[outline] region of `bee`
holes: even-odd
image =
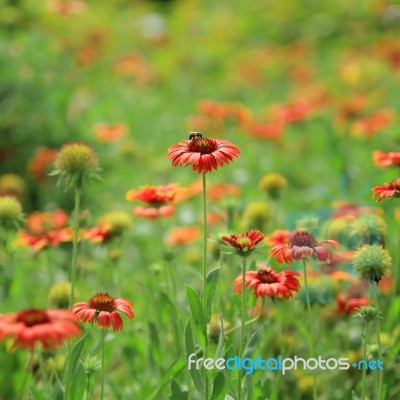
[[[189,140],[200,139],[204,136],[199,132],[189,132],[190,136],[189,134]]]

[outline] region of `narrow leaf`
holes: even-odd
[[[171,393],[170,400],[188,400],[188,392],[186,391],[182,391],[179,385],[175,379],[173,377],[171,380]]]
[[[195,350],[195,346],[193,338],[193,325],[191,322],[191,318],[189,318],[185,328],[185,345],[186,357],[187,363],[189,358],[192,354],[196,354]],[[205,390],[205,386],[203,378],[200,371],[196,369],[194,364],[191,365],[189,370],[189,365],[187,365],[189,373],[196,388],[199,393],[204,397]],[[192,356],[195,361],[198,357]]]
[[[206,293],[207,301],[207,312],[206,316],[208,322],[209,321],[211,317],[213,300],[215,295],[218,283],[219,278],[219,274],[220,268],[215,268],[215,269],[209,272],[206,279],[207,285]]]
[[[186,286],[186,291],[190,309],[192,318],[192,321],[194,325],[196,336],[198,340],[203,347],[207,347],[207,340],[206,323],[203,306],[198,295],[194,289],[189,286]]]

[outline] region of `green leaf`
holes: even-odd
[[[243,358],[251,357],[253,353],[255,348],[259,342],[261,338],[261,334],[263,329],[261,326],[261,328],[254,332],[253,334],[246,345],[243,355]]]
[[[252,374],[247,374],[246,377],[247,396],[247,400],[252,400],[253,398],[253,378]]]
[[[182,391],[179,385],[175,379],[173,377],[171,380],[171,393],[170,400],[188,400],[188,392],[186,391]]]
[[[31,400],[46,400],[46,396],[45,396],[36,388],[32,386],[28,385],[27,387],[28,395],[28,399]]]
[[[357,392],[353,391],[351,392],[352,400],[360,400],[360,397],[355,393]]]
[[[223,372],[222,371],[218,373],[214,379],[213,384],[211,399],[212,400],[218,400],[221,393],[224,391],[225,387],[225,380]]]
[[[71,381],[73,386],[74,380],[74,376],[76,372],[78,366],[80,365],[79,360],[84,346],[85,340],[87,336],[87,332],[85,332],[82,336],[74,345],[72,349],[71,356]]]
[[[207,312],[206,316],[208,322],[209,321],[211,317],[213,300],[215,295],[218,283],[219,278],[219,274],[220,268],[215,268],[215,269],[209,272],[206,279],[207,286],[206,290],[207,306]]]
[[[204,309],[199,297],[195,290],[189,286],[186,286],[186,292],[192,317],[192,321],[194,325],[195,331],[196,336],[199,342],[203,347],[207,347],[207,336],[206,321],[204,313]]]
[[[187,359],[184,357],[180,358],[179,358],[173,362],[167,370],[167,371],[160,380],[158,386],[155,390],[148,398],[148,400],[158,399],[159,397],[158,396],[162,389],[167,385],[171,378],[177,376],[180,372],[184,370],[187,365]]]
[[[191,354],[196,354],[194,342],[193,337],[193,325],[190,317],[185,328],[185,341],[186,361]],[[204,397],[205,390],[205,386],[203,378],[200,371],[195,369],[193,364],[189,370],[189,365],[188,367],[189,373],[196,388],[199,393]]]
[[[224,342],[225,332],[224,334],[223,320],[221,315],[219,312],[221,330],[216,351],[214,357],[216,359],[218,358],[223,354],[225,350]]]

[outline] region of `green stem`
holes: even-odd
[[[79,229],[79,215],[80,209],[81,191],[81,187],[78,183],[75,188],[74,208],[73,221],[73,235],[72,252],[72,256],[70,274],[71,289],[70,293],[69,304],[69,309],[71,309],[74,300],[75,292],[75,287],[77,264],[78,247]],[[67,348],[67,360],[66,367],[65,388],[64,399],[68,400],[70,391],[72,362],[71,358],[72,354],[72,349],[70,341],[68,341]]]
[[[22,400],[24,395],[26,384],[27,386],[28,379],[31,372],[33,362],[34,354],[34,350],[31,350],[28,361],[26,369],[25,374],[20,390],[18,398],[20,400]]]
[[[245,282],[246,272],[246,268],[247,256],[242,257],[243,262],[242,267],[242,283],[241,292],[242,290],[241,297],[241,330],[240,334],[239,353],[239,357],[243,358],[243,354],[245,334],[245,315],[246,297]],[[241,400],[242,391],[241,390],[242,377],[242,373],[241,369],[238,369],[238,400]]]
[[[206,318],[205,319],[205,331],[207,332],[208,315],[207,308],[207,246],[207,213],[206,190],[206,174],[203,172],[202,179],[203,206],[203,307]],[[205,400],[208,400],[208,386],[209,386],[207,370],[206,369],[205,376]],[[204,349],[204,357],[206,360],[208,354],[207,343]]]
[[[91,374],[87,374],[86,377],[86,390],[85,388],[86,394],[86,400],[90,400],[91,396]]]
[[[377,336],[378,352],[379,361],[382,361],[382,352],[380,334],[380,321],[379,317],[376,321],[376,332]],[[383,369],[379,368],[378,383],[378,394],[377,399],[379,400],[381,399],[381,395],[383,382]],[[379,309],[378,284],[376,283],[377,284],[373,284],[375,289],[375,304],[378,311]]]
[[[306,297],[306,302],[309,320],[309,321],[310,345],[311,358],[315,358],[314,342],[315,338],[314,329],[313,317],[311,307],[310,297],[309,292],[307,274],[307,259],[303,257],[304,284],[305,291]],[[317,398],[317,386],[316,379],[315,370],[312,371],[313,381],[313,399],[316,400]]]
[[[74,299],[77,270],[78,243],[80,224],[79,218],[80,206],[81,194],[81,190],[79,184],[75,188],[75,204],[73,220],[73,238],[72,257],[70,275],[71,287],[69,303],[69,309],[72,306]]]
[[[366,322],[364,332],[363,354],[363,360],[367,360],[367,342],[368,334],[369,322]],[[363,366],[362,377],[362,400],[366,400],[366,372],[367,366],[365,365]]]
[[[104,343],[105,329],[102,329],[101,332],[102,332],[101,335],[101,394],[100,399],[103,400],[104,396],[104,377],[105,373],[104,368]]]
[[[245,326],[251,325],[253,323],[257,321],[261,318],[264,305],[264,299],[263,299],[260,311],[258,315],[252,319],[245,322]],[[242,328],[242,325],[239,325],[237,326],[226,331],[225,330],[225,335],[227,335],[238,330]]]

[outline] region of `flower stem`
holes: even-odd
[[[21,386],[20,391],[18,398],[18,399],[22,400],[24,395],[26,384],[27,386],[28,379],[31,372],[33,362],[34,354],[34,350],[31,350],[28,361],[26,369],[24,379],[23,377],[23,382]]]
[[[207,332],[208,315],[207,308],[207,246],[207,213],[206,190],[206,174],[203,172],[202,179],[203,207],[203,307],[205,315],[205,332]],[[208,386],[209,386],[207,370],[206,369],[205,376],[205,400],[208,400]],[[207,343],[206,343],[204,351],[204,357],[206,360],[208,354]]]
[[[311,358],[315,358],[314,341],[315,340],[314,329],[313,317],[311,307],[309,291],[308,285],[307,274],[307,259],[303,258],[304,283],[306,298],[306,302],[309,319],[309,323],[310,343],[310,348]],[[313,399],[316,400],[317,398],[317,386],[316,381],[315,370],[312,371],[313,381]]]
[[[78,184],[75,188],[75,205],[73,219],[73,238],[72,257],[70,274],[71,288],[69,303],[69,309],[72,305],[74,300],[77,269],[78,242],[79,234],[80,223],[79,218],[80,207],[81,193],[81,189]]]
[[[379,317],[376,321],[376,332],[377,336],[378,352],[379,361],[382,361],[382,352],[380,334],[380,321]],[[379,368],[378,383],[378,394],[377,399],[380,400],[381,398],[382,387],[383,381],[383,369]],[[378,283],[374,284],[372,285],[374,285],[375,293],[375,305],[378,310],[379,310],[379,304]]]
[[[241,304],[241,327],[240,338],[239,357],[243,358],[243,354],[245,334],[245,310],[246,294],[245,287],[246,267],[247,257],[242,257],[243,261],[242,268],[242,284],[241,291],[242,289]],[[238,369],[238,400],[241,400],[242,391],[241,390],[242,377],[242,373],[241,369]]]
[[[367,342],[368,334],[369,322],[367,321],[365,325],[363,336],[364,336],[363,349],[363,359],[366,360],[367,358]],[[366,400],[366,372],[367,366],[365,365],[363,366],[362,377],[362,400]]]
[[[75,186],[74,201],[73,228],[72,256],[70,272],[70,276],[71,288],[69,302],[69,309],[71,309],[74,300],[75,290],[76,273],[77,265],[78,246],[79,230],[79,221],[80,204],[81,196],[81,186],[79,183]],[[65,384],[65,388],[64,399],[68,400],[70,388],[72,367],[71,363],[72,361],[72,349],[71,344],[72,343],[68,342],[67,347],[67,354]]]
[[[101,332],[101,394],[100,399],[103,400],[104,394],[104,374],[105,376],[104,369],[104,343],[105,329],[102,329]]]

